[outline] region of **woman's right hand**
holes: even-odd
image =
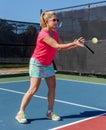
[[[73,43],[78,46],[83,47],[84,47],[84,45],[85,39],[82,37],[79,38],[74,40]]]

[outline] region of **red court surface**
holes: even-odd
[[[55,130],[106,130],[106,115],[100,115],[102,116],[98,116],[90,118],[89,119],[78,123],[66,125],[60,128],[54,129]]]

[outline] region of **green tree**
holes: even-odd
[[[15,42],[16,38],[16,34],[13,32],[14,28],[14,27],[5,20],[0,20],[0,43],[5,44],[11,43]]]

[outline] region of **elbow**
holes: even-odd
[[[60,47],[55,48],[59,51],[60,50],[62,50],[62,48]]]
[[[56,50],[62,50],[62,48],[59,44],[56,46]]]

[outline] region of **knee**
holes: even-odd
[[[27,91],[28,95],[32,96],[36,93],[37,89],[30,89]]]

